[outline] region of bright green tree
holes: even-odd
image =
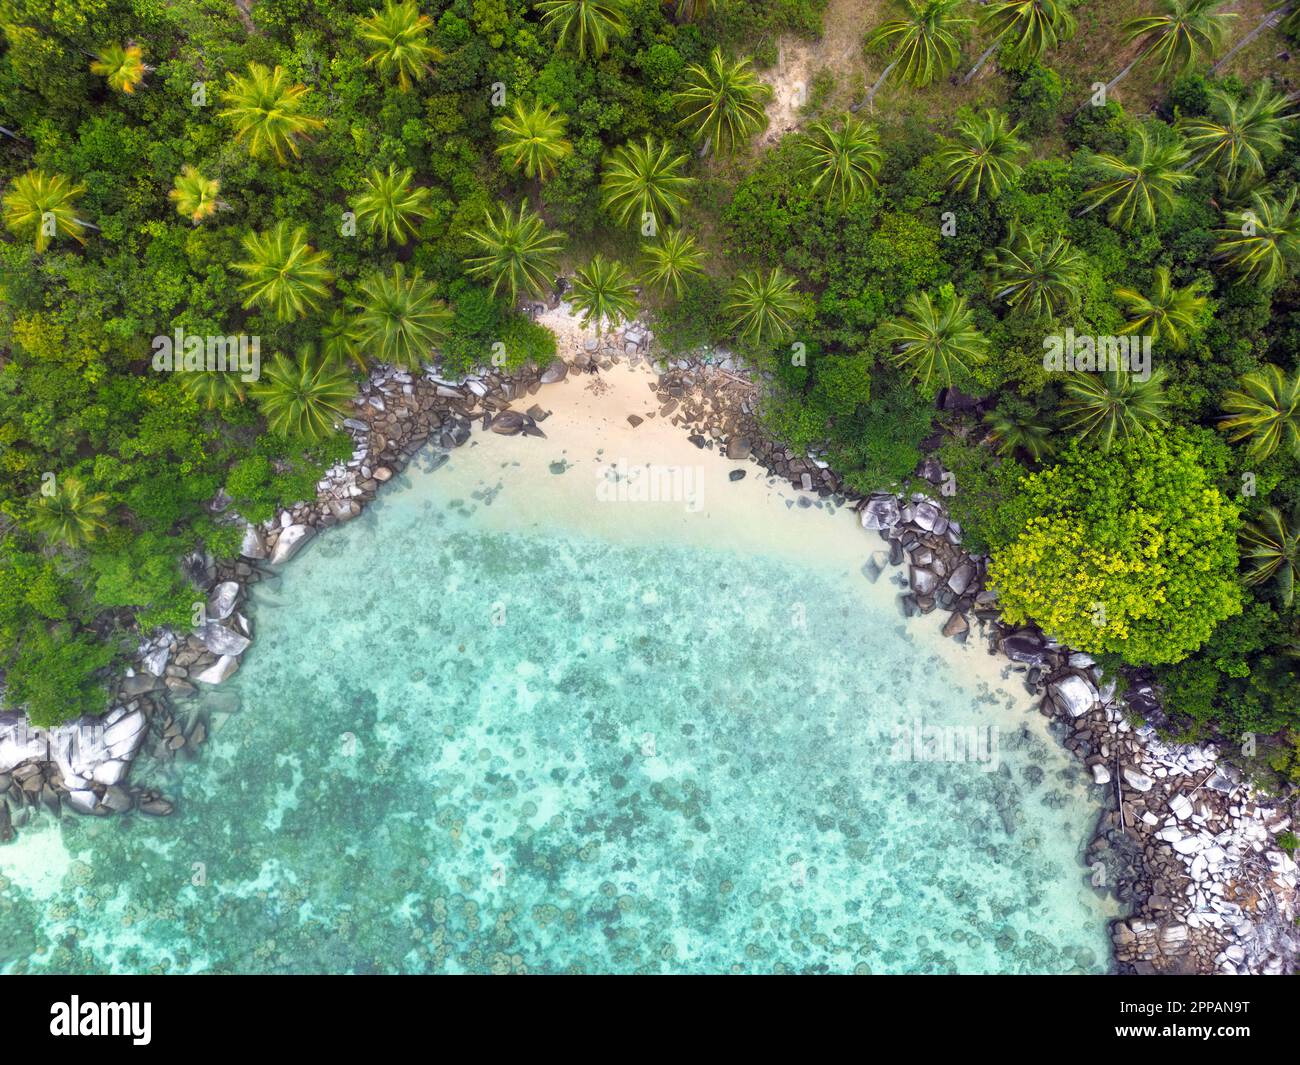
[[[541,0],[535,8],[542,13],[544,27],[556,31],[558,48],[572,47],[581,59],[589,54],[598,58],[606,52],[611,38],[622,36],[628,32],[626,0]]]
[[[83,547],[108,528],[107,518],[110,508],[110,498],[106,493],[89,491],[81,478],[71,474],[53,479],[54,488],[52,492],[41,491],[28,511],[28,524],[31,530],[51,545],[75,549]]]
[[[514,214],[507,205],[500,205],[497,211],[488,210],[480,228],[469,231],[467,235],[478,247],[481,253],[466,260],[466,267],[471,276],[490,282],[492,294],[506,292],[513,304],[521,295],[540,296],[554,282],[557,256],[563,244],[563,235],[547,230],[540,216],[522,203]]]
[[[571,305],[580,315],[584,328],[594,322],[599,333],[607,323],[611,328],[634,318],[637,311],[637,301],[633,281],[625,267],[619,261],[609,261],[597,253],[588,265],[576,270],[569,298]]]
[[[1177,125],[1193,158],[1193,166],[1208,165],[1218,171],[1230,182],[1242,177],[1256,178],[1264,175],[1266,162],[1281,152],[1289,123],[1296,119],[1285,96],[1272,90],[1268,82],[1260,82],[1252,96],[1242,99],[1220,87],[1210,88],[1208,112],[1204,115],[1181,119]]]
[[[881,327],[882,338],[891,345],[891,359],[918,381],[925,392],[932,394],[941,386],[949,386],[987,357],[988,341],[975,325],[973,316],[965,298],[956,294],[949,284],[940,288],[936,298],[923,291],[914,293],[905,301],[903,313]]]
[[[305,227],[293,227],[282,221],[269,231],[249,234],[243,242],[248,258],[232,265],[249,279],[238,287],[245,294],[244,307],[258,306],[269,311],[277,320],[288,321],[301,317],[309,311],[318,310],[328,297],[333,275],[327,265],[329,254],[315,249],[307,242]]]
[[[1067,379],[1064,388],[1067,397],[1061,407],[1066,419],[1065,428],[1100,446],[1103,452],[1109,451],[1118,443],[1124,443],[1149,433],[1167,422],[1167,400],[1164,393],[1165,370],[1158,368],[1142,379],[1124,370],[1108,370],[1098,373],[1076,372]]]
[[[1183,167],[1188,157],[1187,149],[1179,143],[1159,142],[1143,127],[1138,127],[1136,140],[1123,158],[1108,154],[1094,154],[1090,157],[1093,165],[1101,174],[1102,180],[1087,191],[1084,198],[1090,202],[1085,212],[1109,203],[1108,222],[1125,230],[1137,224],[1152,228],[1161,213],[1174,205],[1178,191],[1193,178]]]
[[[1201,285],[1194,283],[1177,289],[1172,285],[1169,268],[1161,266],[1156,268],[1150,296],[1128,287],[1117,287],[1114,294],[1126,307],[1126,313],[1129,320],[1119,333],[1149,335],[1155,343],[1168,341],[1175,350],[1183,350],[1198,328],[1208,306],[1208,299],[1200,293]]]
[[[706,64],[692,64],[685,73],[685,87],[673,97],[683,115],[680,124],[689,128],[707,153],[711,146],[724,153],[733,152],[768,125],[765,107],[772,94],[771,87],[759,79],[753,70],[749,58],[729,60],[719,48],[714,48]]]
[[[657,142],[647,134],[642,143],[629,143],[614,151],[604,169],[601,185],[603,205],[619,224],[636,226],[652,235],[657,232],[660,225],[677,221],[685,201],[685,192],[694,181],[682,172],[688,160],[684,154],[674,153],[666,143]]]
[[[374,66],[385,76],[396,74],[401,92],[409,91],[413,82],[422,78],[444,55],[428,38],[434,24],[429,16],[421,14],[414,0],[386,0],[384,10],[372,9],[370,16],[358,20],[357,35],[371,49],[365,62]]]
[[[142,84],[147,73],[151,68],[144,63],[142,49],[136,44],[123,45],[111,44],[104,47],[90,64],[91,73],[105,77],[110,88],[126,94],[131,94]]]
[[[664,295],[670,294],[678,299],[682,296],[688,279],[703,274],[703,253],[697,248],[694,238],[680,230],[673,230],[662,233],[657,242],[645,246],[644,253],[646,262],[641,275],[644,284]]]
[[[185,164],[174,180],[174,185],[168,196],[179,214],[196,225],[215,214],[224,205],[220,199],[220,181],[208,178],[191,165]]]
[[[852,114],[846,114],[838,129],[832,122],[824,120],[812,124],[803,147],[804,158],[802,172],[813,176],[812,188],[833,201],[844,203],[864,197],[875,189],[883,158],[879,145],[879,136],[874,126]]]
[[[436,287],[417,272],[407,277],[403,264],[397,262],[387,274],[375,272],[360,284],[358,295],[350,302],[355,311],[355,343],[365,357],[409,370],[418,370],[424,361],[432,358],[434,348],[445,339],[453,315],[436,293]]]
[[[572,153],[572,144],[565,136],[567,117],[557,113],[553,106],[536,101],[527,105],[517,98],[510,113],[494,121],[493,126],[501,142],[496,150],[503,158],[504,164],[510,173],[521,173],[530,180],[543,181],[553,176],[560,161]]]
[[[1282,606],[1289,609],[1293,604],[1297,574],[1300,570],[1300,511],[1293,512],[1288,519],[1277,507],[1265,506],[1256,519],[1246,524],[1241,533],[1242,561],[1246,569],[1245,584],[1253,586],[1274,582]]]
[[[1300,369],[1289,375],[1280,367],[1269,363],[1259,370],[1244,374],[1237,387],[1226,394],[1222,406],[1224,413],[1219,424],[1233,442],[1246,441],[1250,455],[1257,460],[1264,460],[1280,449],[1300,459]]]
[[[1054,466],[1025,478],[1012,498],[1003,505],[998,527],[1013,531],[993,549],[988,581],[997,590],[1003,619],[1013,625],[1035,621],[1047,635],[1088,654],[1115,654],[1131,664],[1165,664],[1179,661],[1204,644],[1219,623],[1241,611],[1241,592],[1236,578],[1238,509],[1218,491],[1195,442],[1179,434],[1155,433],[1138,436],[1102,455],[1088,443],[1072,439]]]
[[[1216,257],[1226,262],[1242,275],[1242,280],[1271,288],[1290,276],[1300,262],[1300,212],[1297,208],[1297,199],[1300,187],[1293,186],[1285,199],[1280,200],[1270,192],[1257,190],[1251,194],[1251,207],[1226,214],[1227,225],[1218,231],[1219,241],[1215,249]]]
[[[1032,318],[1054,317],[1079,305],[1085,263],[1084,256],[1072,246],[1069,240],[1059,234],[1047,240],[1034,231],[1015,228],[1007,244],[996,249],[991,257],[994,297],[1005,301],[1013,310]]]
[[[37,252],[45,252],[52,238],[60,235],[69,236],[84,244],[83,230],[87,225],[76,217],[75,202],[85,190],[85,185],[75,184],[63,175],[34,170],[17,177],[3,199],[6,227],[17,236],[33,243]]]
[[[236,140],[247,143],[250,157],[256,159],[271,155],[282,166],[291,156],[300,157],[299,141],[325,126],[324,122],[303,112],[305,100],[310,91],[305,85],[292,83],[288,73],[278,65],[272,68],[250,61],[246,75],[228,74],[230,85],[221,95],[226,107],[217,114],[232,122],[236,130]]]
[[[733,327],[742,339],[758,344],[776,344],[793,335],[793,325],[802,305],[795,283],[795,279],[777,267],[765,272],[755,269],[743,271],[735,279],[728,292],[724,309],[729,316]]]
[[[430,189],[413,185],[414,170],[408,167],[400,170],[391,162],[385,172],[374,167],[366,177],[354,203],[357,219],[363,222],[371,233],[377,233],[387,242],[404,244],[417,235],[419,224],[432,216]]]
[[[356,392],[355,383],[349,370],[339,362],[319,356],[313,346],[309,344],[299,348],[295,358],[281,356],[270,361],[258,382],[252,386],[251,393],[258,403],[271,431],[283,437],[296,438],[310,442],[325,439],[335,431],[336,425],[349,415],[350,403]]]
[[[994,200],[1018,179],[1021,169],[1018,159],[1027,149],[1019,137],[1020,125],[1010,126],[1005,114],[990,109],[982,114],[964,119],[958,123],[956,137],[940,151],[939,157],[946,169],[950,185],[959,192],[965,192],[976,201],[983,195]]]
[[[920,89],[945,77],[955,69],[960,59],[960,32],[975,20],[956,14],[964,0],[902,0],[903,16],[883,22],[867,38],[867,48],[890,51],[891,60],[881,80],[896,68],[904,81]]]

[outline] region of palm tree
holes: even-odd
[[[614,151],[605,167],[601,183],[603,205],[620,225],[645,225],[648,219],[651,223],[650,234],[656,233],[660,221],[676,222],[685,201],[684,192],[695,180],[680,173],[688,161],[684,154],[674,154],[666,143],[657,143],[647,134],[641,144],[629,143]]]
[[[696,246],[694,238],[678,229],[662,233],[657,243],[647,245],[644,251],[647,263],[642,275],[643,283],[665,295],[670,293],[678,299],[684,294],[687,277],[703,275],[702,253]]]
[[[28,524],[32,531],[50,544],[75,549],[83,546],[108,527],[106,519],[110,508],[110,500],[108,494],[88,492],[83,481],[74,475],[67,475],[56,479],[56,489],[50,496],[42,493],[31,508],[28,518]]]
[[[699,20],[717,7],[717,0],[672,0],[675,21],[680,24]]]
[[[1163,266],[1155,268],[1154,287],[1149,297],[1132,288],[1120,287],[1115,289],[1115,296],[1127,306],[1128,323],[1120,330],[1121,334],[1150,334],[1154,343],[1167,339],[1175,350],[1184,350],[1192,333],[1196,328],[1208,304],[1208,299],[1200,293],[1200,285],[1195,283],[1175,289],[1171,282],[1169,269]]]
[[[335,307],[328,318],[321,324],[320,333],[321,352],[325,358],[341,363],[351,359],[363,372],[369,369],[360,347],[361,332],[355,318],[344,307]]]
[[[356,217],[365,223],[370,232],[376,232],[386,241],[404,244],[416,235],[420,223],[432,216],[429,188],[412,186],[413,169],[409,167],[399,171],[395,164],[390,163],[385,173],[376,167],[369,172],[355,201]]]
[[[1122,80],[1139,61],[1149,56],[1159,59],[1159,74],[1162,79],[1170,73],[1182,73],[1195,64],[1203,55],[1213,56],[1221,46],[1230,20],[1236,17],[1235,13],[1220,13],[1216,10],[1225,0],[1157,0],[1157,11],[1128,21],[1123,28],[1129,42],[1141,40],[1138,55],[1106,86],[1107,92]]]
[[[153,69],[144,63],[142,49],[137,45],[129,43],[126,46],[111,44],[104,47],[90,64],[91,73],[105,77],[110,88],[131,95],[138,86],[142,84],[147,73]]]
[[[1187,149],[1180,144],[1155,142],[1145,127],[1139,127],[1137,139],[1122,159],[1110,154],[1090,155],[1091,163],[1103,174],[1103,180],[1083,194],[1091,201],[1082,214],[1108,203],[1112,204],[1106,218],[1113,225],[1129,230],[1136,220],[1147,227],[1153,227],[1161,210],[1174,204],[1178,190],[1191,180],[1191,175],[1181,169],[1188,156]]]
[[[694,64],[685,71],[686,87],[674,95],[675,102],[684,115],[679,124],[690,128],[706,153],[712,145],[722,152],[733,152],[767,125],[765,107],[772,94],[772,88],[760,80],[751,68],[751,59],[728,60],[720,48],[714,48],[706,65]]]
[[[966,300],[945,284],[934,301],[927,292],[915,292],[905,301],[903,314],[882,326],[881,335],[892,346],[890,356],[895,363],[904,368],[928,391],[941,385],[951,386],[958,372],[965,373],[986,358],[988,339],[976,328]]]
[[[396,72],[401,92],[409,91],[414,80],[420,80],[444,55],[428,38],[433,22],[429,16],[421,14],[414,0],[386,0],[384,10],[372,9],[369,17],[358,19],[357,35],[373,49],[366,59],[367,65],[374,65],[386,77]]]
[[[995,297],[1004,300],[1013,310],[1032,318],[1052,317],[1079,305],[1085,259],[1065,237],[1059,235],[1047,242],[1031,231],[1021,231],[1013,227],[1010,240],[993,253],[992,262],[995,281]]]
[[[581,323],[585,329],[593,320],[599,334],[606,320],[612,328],[634,317],[637,310],[637,300],[633,283],[629,273],[619,261],[607,261],[598,253],[586,267],[576,271],[569,300],[573,308],[581,314]]]
[[[960,57],[960,30],[975,20],[955,14],[962,0],[902,0],[906,13],[901,17],[884,22],[866,38],[866,47],[873,49],[890,49],[891,61],[867,97],[871,100],[887,76],[898,67],[904,80],[918,88],[924,88],[932,82],[947,76],[956,67]]]
[[[1005,114],[989,109],[984,114],[964,119],[958,124],[957,137],[939,153],[940,161],[946,166],[949,183],[958,191],[965,191],[976,201],[984,191],[990,199],[995,199],[1018,178],[1022,168],[1016,158],[1026,151],[1026,146],[1019,138],[1020,124],[1010,128]]]
[[[244,385],[238,374],[215,369],[188,372],[179,375],[181,385],[186,394],[200,406],[208,410],[224,410],[245,399]]]
[[[1243,548],[1241,556],[1247,570],[1244,581],[1249,587],[1275,580],[1282,605],[1288,609],[1293,605],[1297,574],[1300,569],[1300,510],[1293,512],[1289,520],[1275,507],[1267,506],[1262,509],[1258,519],[1245,525],[1240,536]]]
[[[564,137],[568,119],[551,105],[538,102],[525,106],[521,100],[516,99],[511,113],[494,121],[493,127],[502,139],[496,153],[503,156],[506,169],[513,173],[521,173],[530,180],[543,181],[553,176],[560,161],[572,153],[572,143]]]
[[[556,256],[563,244],[563,235],[547,230],[541,217],[523,203],[514,215],[506,205],[500,205],[498,213],[486,212],[482,229],[468,231],[467,236],[481,248],[483,254],[466,259],[466,266],[471,276],[490,281],[493,296],[502,288],[508,291],[510,302],[514,303],[521,293],[539,297],[554,280]]]
[[[729,314],[733,327],[742,339],[756,343],[778,343],[792,335],[795,316],[801,311],[802,304],[794,279],[777,266],[765,273],[756,269],[743,271],[735,279],[727,295],[724,311]]]
[[[180,173],[174,180],[174,188],[168,193],[179,214],[196,225],[215,214],[225,204],[219,199],[220,181],[206,177],[192,165],[184,164]]]
[[[1279,447],[1300,458],[1300,369],[1288,376],[1282,368],[1269,363],[1259,370],[1244,375],[1238,383],[1238,388],[1227,393],[1223,402],[1224,417],[1220,418],[1220,428],[1227,431],[1232,442],[1247,440],[1249,453],[1255,460],[1263,460],[1275,453]]]
[[[1227,227],[1218,230],[1220,238],[1214,254],[1242,273],[1243,280],[1271,287],[1288,277],[1300,259],[1300,211],[1296,211],[1299,187],[1292,187],[1285,201],[1280,201],[1268,191],[1256,191],[1251,194],[1252,207],[1246,210],[1227,212]]]
[[[1266,160],[1281,150],[1287,123],[1295,120],[1297,115],[1284,113],[1289,106],[1286,97],[1272,91],[1267,82],[1260,82],[1253,96],[1244,101],[1221,88],[1209,89],[1209,112],[1206,116],[1181,119],[1178,124],[1189,150],[1198,154],[1191,165],[1210,164],[1230,182],[1240,177],[1258,177],[1264,174]]]
[[[300,156],[298,141],[324,126],[323,121],[302,113],[305,99],[310,90],[303,84],[291,84],[288,73],[278,65],[273,70],[255,62],[250,62],[247,74],[242,77],[229,72],[230,86],[221,95],[227,107],[218,113],[220,117],[230,119],[236,127],[236,140],[247,141],[250,158],[259,158],[269,153],[283,166],[289,155]]]
[[[1003,456],[1012,456],[1018,452],[1024,452],[1036,463],[1052,452],[1052,429],[1039,417],[1036,408],[1026,403],[1023,408],[1015,407],[1007,411],[1001,406],[987,413],[983,419],[988,428],[988,439]]]
[[[359,285],[359,295],[350,301],[356,315],[354,320],[357,346],[364,356],[407,370],[417,370],[432,356],[434,347],[444,339],[453,315],[436,293],[436,287],[417,272],[407,278],[402,263],[393,266],[390,274],[375,273]]]
[[[5,222],[10,231],[21,238],[32,240],[37,253],[46,251],[52,237],[60,234],[68,236],[84,244],[83,230],[87,224],[76,217],[74,203],[85,190],[85,186],[73,183],[63,175],[34,170],[17,177],[3,199]]]
[[[980,17],[981,28],[992,35],[992,42],[962,81],[969,82],[992,53],[1005,42],[1014,58],[1023,61],[1040,59],[1047,52],[1072,36],[1076,28],[1075,19],[1062,0],[995,0],[987,5]]]
[[[1078,431],[1084,438],[1096,438],[1104,451],[1109,451],[1117,438],[1127,441],[1145,435],[1154,427],[1167,421],[1167,400],[1164,394],[1165,371],[1157,368],[1144,381],[1123,370],[1107,370],[1100,373],[1078,372],[1071,375],[1064,386],[1067,397],[1061,408],[1068,419],[1066,429]]]
[[[300,317],[309,310],[317,310],[328,296],[328,287],[334,276],[327,266],[328,253],[316,250],[307,242],[305,227],[292,228],[283,220],[271,230],[261,233],[250,233],[243,242],[248,258],[232,265],[250,279],[239,287],[240,292],[248,293],[243,305],[246,309],[255,305],[268,309],[276,319],[286,321]]]
[[[826,198],[844,203],[863,197],[876,187],[878,174],[883,162],[878,133],[873,126],[852,114],[845,114],[841,129],[836,130],[830,121],[819,121],[811,126],[804,147],[805,159],[802,170],[815,175],[812,185],[813,191],[824,190]]]
[[[607,50],[610,36],[623,36],[628,30],[626,15],[626,0],[543,0],[535,6],[543,15],[543,26],[557,31],[557,46],[561,48],[571,43],[580,58],[585,58],[589,51],[593,57],[599,57]]]
[[[252,390],[270,429],[280,436],[315,441],[331,436],[338,422],[349,415],[349,403],[357,391],[350,370],[335,360],[319,357],[311,344],[299,347],[296,358],[280,357],[272,361]]]

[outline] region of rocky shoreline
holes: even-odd
[[[1094,885],[1112,890],[1133,911],[1110,928],[1117,970],[1126,973],[1294,973],[1300,963],[1300,896],[1296,863],[1276,845],[1275,836],[1291,826],[1290,812],[1254,793],[1211,747],[1170,746],[1156,736],[1164,717],[1151,686],[1135,683],[1120,697],[1089,657],[1056,644],[1033,627],[1010,628],[999,621],[995,591],[984,587],[987,559],[962,550],[960,529],[939,501],[920,493],[904,498],[884,492],[862,498],[849,491],[821,455],[798,455],[767,438],[756,419],[757,386],[726,359],[673,359],[650,384],[659,405],[657,415],[686,430],[692,442],[855,510],[862,527],[881,541],[867,556],[863,572],[874,582],[894,567],[906,567],[899,607],[909,616],[943,610],[945,635],[964,642],[977,632],[1036,696],[1065,745],[1082,759],[1106,804],[1087,852]],[[128,779],[132,760],[144,751],[164,761],[196,754],[212,728],[210,717],[190,697],[229,679],[253,639],[253,625],[240,609],[250,584],[270,578],[322,529],[351,520],[430,440],[446,452],[467,442],[475,423],[498,434],[541,436],[545,413],[530,398],[572,373],[597,373],[618,361],[649,362],[653,335],[635,323],[600,339],[563,336],[560,357],[541,370],[473,375],[458,381],[382,368],[366,381],[344,426],[354,440],[354,455],[319,481],[316,499],[285,510],[273,522],[245,526],[240,559],[220,563],[210,557],[186,560],[190,578],[207,595],[202,623],[189,633],[159,632],[140,645],[134,665],[115,681],[108,714],[45,730],[28,727],[20,715],[0,714],[0,844],[43,808],[53,813],[166,815],[173,804],[155,790],[133,788]],[[918,473],[937,486],[944,471],[929,459]],[[235,521],[228,499],[217,498],[211,509]]]

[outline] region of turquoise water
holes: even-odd
[[[138,765],[136,775],[179,799],[174,817],[48,820],[0,851],[0,971],[222,972],[1105,972],[1107,905],[1088,887],[1079,852],[1097,813],[1076,765],[1054,742],[1025,696],[993,687],[984,650],[940,644],[935,617],[904,623],[888,597],[836,556],[797,558],[637,536],[645,508],[611,512],[619,537],[582,532],[582,462],[539,478],[489,457],[490,439],[435,472],[410,471],[359,519],[320,538],[254,598],[257,640],[235,680],[197,705],[215,733],[200,759],[168,769]],[[895,743],[896,726],[983,728],[983,760],[928,761]],[[515,504],[564,484],[565,521],[512,520]],[[804,524],[810,539],[850,518],[775,504],[766,521]]]

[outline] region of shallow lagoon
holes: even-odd
[[[200,703],[214,734],[200,759],[165,770],[141,763],[135,774],[180,800],[174,817],[48,820],[0,851],[0,971],[694,972],[1105,972],[1109,904],[1087,886],[1080,854],[1097,812],[1080,766],[1054,742],[1019,683],[977,645],[961,648],[939,637],[940,616],[903,621],[888,576],[872,587],[859,569],[875,542],[827,504],[801,506],[789,487],[726,480],[732,464],[694,448],[703,504],[602,502],[596,488],[612,457],[665,456],[666,437],[630,436],[617,418],[567,437],[562,412],[545,424],[551,441],[477,437],[438,470],[429,451],[360,518],[321,537],[253,597],[257,639],[235,679]],[[980,761],[928,761],[895,735],[918,726],[978,735]]]

